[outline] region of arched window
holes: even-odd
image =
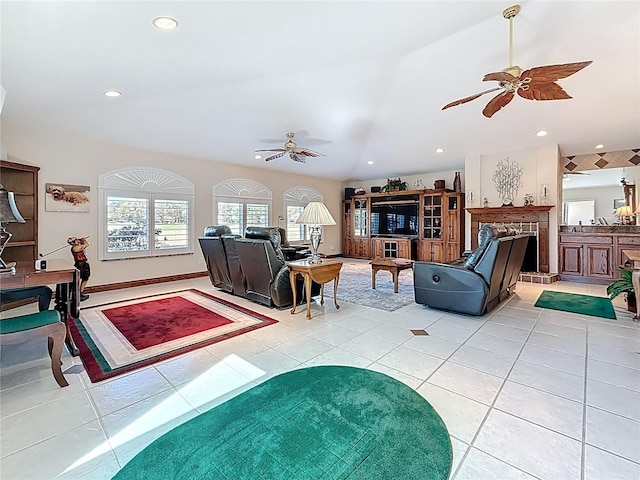
[[[195,190],[193,183],[173,173],[159,169],[146,167],[135,167],[108,172],[99,176],[98,185],[100,199],[99,222],[99,259],[104,260],[184,254],[193,254],[194,227],[193,208]]]
[[[298,243],[302,243],[310,241],[308,229],[306,225],[301,225],[295,223],[309,201],[324,201],[323,195],[311,188],[299,186],[287,190],[284,194],[284,209],[286,216],[286,224],[285,228],[287,233],[287,238],[289,242]]]
[[[269,226],[272,197],[272,192],[263,185],[248,179],[230,179],[213,186],[213,212],[215,225],[228,225],[235,234],[243,235],[246,226]]]

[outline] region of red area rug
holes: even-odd
[[[144,349],[227,324],[233,322],[220,315],[179,296],[137,303],[132,305],[102,310],[103,313],[137,350]]]
[[[276,320],[218,297],[193,289],[171,293],[147,297],[111,304],[82,309],[78,320],[69,318],[70,327],[73,338],[80,351],[80,357],[92,382],[96,382],[122,374],[262,327],[277,323]]]

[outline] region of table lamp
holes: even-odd
[[[321,238],[321,233],[320,226],[327,225],[337,225],[324,203],[320,202],[309,202],[305,207],[303,211],[296,221],[297,224],[302,224],[310,226],[311,230],[310,234],[311,240],[312,254],[309,260],[309,264],[323,263],[317,252]]]
[[[0,272],[15,271],[15,262],[8,264],[3,261],[1,257],[5,247],[13,235],[4,227],[4,223],[27,223],[18,210],[15,200],[14,192],[9,192],[0,184]]]
[[[615,215],[622,218],[621,219],[622,224],[629,224],[629,218],[633,216],[633,212],[630,206],[626,205],[625,206],[619,207],[615,210]]]

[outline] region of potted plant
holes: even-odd
[[[621,277],[615,280],[607,286],[607,293],[610,299],[613,299],[622,293],[626,293],[627,307],[629,311],[636,312],[636,299],[632,279],[632,271],[622,267],[619,269]]]
[[[401,181],[400,178],[391,179],[387,178],[387,184],[381,188],[381,192],[390,192],[394,191],[407,190],[408,186],[407,182]]]

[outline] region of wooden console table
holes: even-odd
[[[74,356],[79,356],[79,351],[75,344],[71,335],[67,316],[71,315],[76,320],[79,315],[79,285],[80,279],[77,270],[72,263],[62,260],[47,260],[48,266],[46,270],[36,270],[33,262],[18,262],[15,273],[0,273],[0,288],[5,289],[50,285],[56,283],[56,291],[54,308],[62,313],[62,317],[66,325],[67,333],[65,341],[70,352]]]
[[[297,296],[296,279],[299,274],[303,277],[306,297],[307,309],[307,318],[311,318],[310,308],[312,280],[321,285],[321,304],[324,305],[324,284],[333,280],[334,282],[334,304],[336,309],[340,309],[337,303],[337,292],[340,270],[343,264],[340,260],[323,259],[322,263],[312,264],[307,260],[292,261],[287,264],[290,271],[290,281],[293,294],[293,307],[290,313],[294,314],[297,306]]]
[[[623,250],[622,254],[623,253],[632,263],[633,270],[632,275],[632,281],[634,289],[636,300],[636,314],[633,318],[634,322],[640,322],[640,250]]]

